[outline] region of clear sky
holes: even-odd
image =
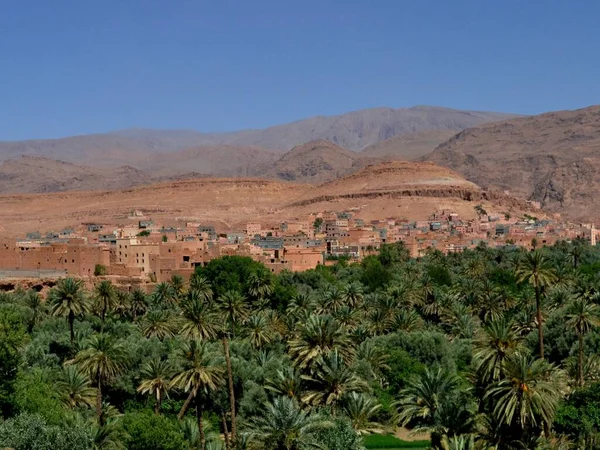
[[[594,0],[81,0],[0,0],[0,140],[52,137],[99,132],[130,127],[176,128],[216,131],[263,127],[316,115],[327,115],[376,106],[402,107],[423,105],[532,114],[550,110],[579,108],[600,102],[600,1]]]

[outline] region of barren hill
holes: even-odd
[[[474,205],[481,204],[488,210],[498,207],[502,211],[523,211],[528,206],[507,197],[484,192],[451,171],[428,163],[398,162],[367,167],[349,176],[318,186],[306,184],[246,178],[207,178],[147,185],[134,188],[108,191],[78,191],[42,194],[0,195],[0,232],[5,236],[21,236],[28,231],[47,231],[78,226],[85,222],[99,222],[109,227],[131,223],[134,219],[126,218],[132,210],[138,210],[158,221],[168,223],[178,219],[213,224],[223,230],[243,228],[246,222],[254,220],[275,221],[305,217],[309,214],[322,211],[353,211],[366,220],[392,217],[414,219],[425,219],[436,210],[454,210],[466,219],[475,217]]]
[[[600,195],[600,105],[578,110],[553,112],[535,116],[487,124],[465,130],[438,147],[428,159],[439,164],[452,168],[462,174],[468,179],[484,187],[499,188],[519,197],[538,201],[548,210],[564,213],[574,218],[600,218],[600,205],[596,200]]]
[[[231,176],[251,176],[259,173],[259,167],[271,167],[284,152],[253,147],[221,145],[219,146],[203,146],[184,149],[173,152],[150,155],[146,158],[142,158],[132,163],[144,170],[155,175],[174,176],[189,172],[222,177]]]
[[[361,159],[359,155],[325,140],[318,140],[301,145],[294,148],[285,154],[270,167],[265,167],[265,176],[290,181],[321,183],[335,179],[358,167]]]
[[[41,157],[24,156],[15,160],[6,160],[0,166],[0,193],[31,193],[81,190],[120,189],[137,185],[146,184],[157,180],[149,175],[130,166],[121,166],[113,169],[99,168],[93,168]]]
[[[18,141],[0,141],[0,161],[18,158],[23,155],[30,156],[37,156],[79,164],[109,166],[116,166],[129,163],[131,160],[161,151],[164,149],[149,142],[144,142],[123,137],[101,134],[93,134],[54,139],[49,139]]]
[[[457,133],[453,130],[429,130],[431,131],[416,132],[393,137],[387,140],[376,143],[362,150],[360,154],[365,156],[372,157],[389,158],[403,160],[416,160],[430,154],[440,144],[449,139]]]

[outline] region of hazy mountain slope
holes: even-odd
[[[387,140],[372,145],[363,149],[359,154],[371,157],[390,158],[404,160],[416,160],[430,154],[436,147],[456,134],[455,130],[429,130],[431,131],[416,132],[393,137]]]
[[[120,189],[148,183],[158,180],[141,171],[129,166],[123,166],[112,169],[87,167],[41,157],[34,157],[27,156],[14,160],[7,160],[0,164],[0,193],[34,193],[81,190]]]
[[[562,111],[483,125],[463,131],[438,147],[428,159],[462,173],[466,178],[482,186],[489,186],[507,190],[520,197],[538,201],[547,209],[569,214],[573,217],[592,218],[600,217],[600,205],[596,200],[600,195],[600,105],[573,111]]]
[[[321,139],[327,140],[351,150],[358,151],[365,147],[401,134],[430,130],[448,130],[457,131],[483,123],[505,119],[516,115],[487,112],[464,111],[438,107],[417,106],[410,108],[395,109],[389,108],[375,108],[356,111],[334,116],[319,116],[260,130],[249,130],[218,134],[205,134],[203,143],[210,144],[250,145],[287,150],[306,142]]]
[[[354,168],[359,168],[361,157],[357,154],[325,140],[317,140],[295,147],[285,154],[270,167],[265,167],[263,176],[290,181],[316,183],[320,183],[332,180],[349,172]]]
[[[168,153],[192,147],[211,147],[225,145],[232,147],[256,147],[286,150],[313,140],[325,139],[351,150],[357,150],[398,135],[429,130],[446,130],[457,131],[486,122],[503,119],[511,115],[495,113],[463,111],[433,107],[415,107],[404,109],[376,108],[357,111],[335,116],[320,116],[259,130],[246,130],[223,133],[202,133],[191,130],[126,129],[106,134],[93,134],[56,139],[17,141],[0,141],[0,162],[23,155],[40,156],[79,164],[113,166],[134,163],[156,153]],[[238,168],[235,164],[225,170],[234,173]]]
[[[159,149],[164,152],[169,152],[196,146],[205,139],[205,134],[199,132],[194,130],[160,129],[131,128],[129,129],[119,130],[108,133],[110,135],[134,140],[146,145]]]
[[[221,145],[223,146],[205,146],[189,148],[169,153],[155,154],[137,162],[137,166],[155,175],[174,176],[191,171],[200,174],[216,176],[252,176],[260,173],[259,167],[271,167],[284,152],[273,150],[263,149],[255,147],[246,147]]]
[[[129,138],[104,134],[93,134],[56,139],[17,141],[0,141],[0,161],[17,158],[23,155],[36,156],[82,164],[107,165],[118,165],[125,164],[134,159],[163,150],[162,148],[151,143],[134,140]]]

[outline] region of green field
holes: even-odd
[[[429,448],[430,442],[426,440],[414,441],[406,441],[399,439],[392,435],[380,435],[375,434],[364,437],[364,444],[367,449],[384,449],[388,450],[407,449],[420,449],[424,450]]]

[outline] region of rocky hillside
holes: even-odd
[[[158,179],[130,166],[122,166],[110,169],[100,168],[93,168],[41,157],[24,156],[18,159],[4,161],[0,166],[0,193],[33,193],[81,190],[120,189],[150,183]]]
[[[361,167],[363,159],[357,154],[325,140],[318,140],[301,145],[294,148],[285,154],[270,167],[266,167],[263,176],[290,181],[314,183],[321,183],[335,179]]]
[[[393,137],[387,140],[368,146],[359,153],[363,156],[402,160],[417,160],[433,152],[436,147],[456,134],[455,130],[429,130],[431,131],[416,132]]]
[[[600,105],[587,108],[573,111],[562,111],[488,124],[465,130],[438,147],[428,159],[457,171],[478,185],[505,190],[516,196],[537,201],[547,210],[564,213],[573,218],[600,218],[600,205],[596,200],[600,195]]]
[[[282,156],[283,152],[255,147],[223,145],[219,146],[205,146],[188,148],[169,153],[163,153],[150,155],[132,162],[136,166],[156,176],[177,176],[189,172],[193,172],[199,174],[225,177],[240,176],[250,176],[259,175],[262,167],[270,167]]]
[[[368,217],[395,217],[424,218],[436,210],[449,209],[454,210],[466,218],[474,216],[474,205],[483,204],[492,208],[519,213],[532,210],[528,203],[506,195],[500,192],[483,190],[478,186],[464,179],[461,175],[446,168],[427,162],[394,161],[369,165],[353,173],[306,191],[304,195],[293,202],[288,207],[304,207],[308,210],[313,209],[326,209],[334,205],[338,208],[360,211]]]

